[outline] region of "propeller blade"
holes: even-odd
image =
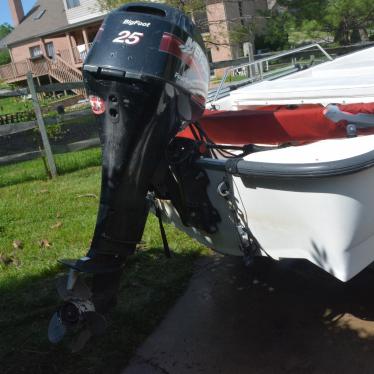
[[[90,299],[92,294],[89,288],[85,283],[80,277],[76,280],[74,287],[72,290],[67,290],[66,285],[67,287],[67,283],[68,277],[66,276],[58,279],[56,285],[59,296],[65,301],[66,301],[72,298],[76,298],[86,300],[86,299]]]
[[[86,344],[92,336],[104,334],[106,329],[107,325],[106,319],[100,314],[96,312],[84,312],[84,318],[88,327],[81,331],[72,342],[70,346],[73,353],[75,353],[83,349]]]
[[[55,312],[50,321],[48,329],[48,338],[51,343],[56,344],[60,342],[63,338],[64,337],[66,332],[66,328],[62,322],[59,316],[58,312]]]
[[[67,281],[67,277],[61,277],[60,279],[59,277],[56,283],[56,286],[58,294],[62,300],[67,300],[70,296],[70,292],[66,289]]]
[[[104,316],[96,312],[86,312],[84,315],[85,318],[89,329],[91,331],[92,335],[102,335],[105,333],[107,326],[107,322]]]
[[[92,332],[88,329],[84,329],[84,330],[80,332],[76,338],[74,339],[70,345],[70,346],[72,353],[75,353],[79,351],[84,348],[84,347],[88,341],[92,336]]]

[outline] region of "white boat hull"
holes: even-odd
[[[219,252],[232,255],[243,255],[240,237],[237,230],[238,222],[250,231],[261,247],[261,254],[277,259],[290,258],[307,259],[340,280],[347,281],[353,277],[374,261],[374,168],[370,166],[370,162],[360,169],[341,171],[329,175],[323,172],[312,175],[292,175],[292,168],[299,168],[303,165],[312,170],[324,165],[340,168],[341,162],[358,159],[372,153],[374,146],[374,135],[350,139],[321,141],[309,145],[256,153],[246,157],[242,169],[254,167],[254,171],[258,167],[259,173],[238,171],[231,173],[219,167],[220,161],[204,160],[198,163],[207,171],[210,181],[208,194],[212,204],[218,211],[221,218],[217,233],[209,235],[193,228],[184,226],[170,201],[161,201],[164,216],[192,237]],[[282,176],[261,175],[263,164],[283,166],[286,174]],[[231,192],[229,199],[222,197],[216,190],[225,177]]]

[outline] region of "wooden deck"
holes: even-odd
[[[0,80],[8,83],[12,83],[24,80],[26,80],[26,76],[27,72],[31,71],[34,76],[40,76],[48,74],[48,64],[45,58],[43,56],[39,58],[34,60],[29,59],[19,62],[15,63],[11,63],[4,65],[0,66]]]
[[[26,81],[26,74],[30,71],[32,72],[34,77],[37,77],[49,75],[61,83],[71,82],[82,79],[82,74],[79,68],[81,67],[87,52],[79,53],[77,49],[75,48],[72,55],[67,49],[62,51],[52,59],[44,55],[33,59],[26,59],[19,62],[6,64],[0,66],[0,81],[7,83],[14,83],[24,81]]]
[[[29,59],[19,62],[0,66],[0,81],[8,83],[14,83],[28,80],[27,79],[27,73],[32,72],[34,77],[49,76],[58,82],[63,83],[82,81],[82,72],[77,67],[73,66],[59,56],[55,56],[53,60],[45,56],[41,56],[36,59]],[[84,90],[80,89],[72,90],[78,94],[84,94]]]

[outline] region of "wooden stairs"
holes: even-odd
[[[83,76],[81,71],[71,65],[59,56],[55,56],[54,60],[47,58],[46,59],[48,67],[48,74],[59,82],[62,83],[78,82],[83,80]],[[79,95],[85,96],[85,89],[73,89],[72,91]]]
[[[55,79],[57,82],[62,83],[78,82],[83,80],[82,72],[61,57],[57,55],[52,59],[44,55],[37,59],[26,59],[16,63],[12,63],[0,66],[0,81],[3,81],[7,83],[14,83],[27,80],[27,73],[31,71],[34,77],[40,77],[48,75]],[[86,95],[84,88],[80,89],[73,89],[72,91],[79,95]]]

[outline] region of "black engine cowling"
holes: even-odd
[[[202,114],[207,96],[209,77],[209,67],[204,50],[204,46],[201,36],[194,25],[186,15],[176,9],[162,4],[152,3],[131,3],[125,5],[109,14],[104,21],[96,37],[94,45],[85,61],[83,69],[86,80],[90,75],[99,80],[112,80],[146,82],[154,85],[158,81],[171,84],[177,89],[179,115],[185,120],[197,120]],[[87,79],[87,89],[95,91],[91,81]]]
[[[202,115],[207,95],[209,76],[209,67],[204,51],[202,38],[189,18],[178,10],[162,4],[152,3],[129,3],[112,12],[106,17],[83,67],[84,79],[93,110],[102,126],[103,164],[100,207],[92,245],[88,256],[92,257],[98,254],[109,254],[122,257],[132,252],[142,236],[148,210],[146,198],[155,170],[165,155],[166,148],[181,126],[184,121],[196,120]]]

